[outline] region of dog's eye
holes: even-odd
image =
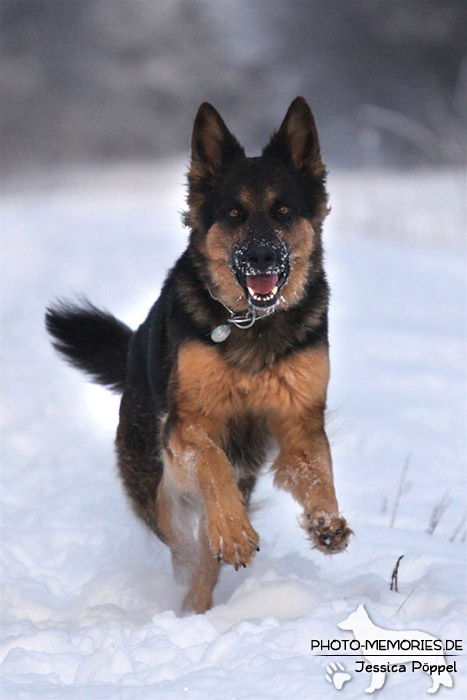
[[[228,213],[229,218],[234,219],[235,219],[240,217],[240,213],[239,209],[235,208],[231,208]]]
[[[282,216],[287,216],[290,212],[291,211],[289,207],[285,205],[282,205],[277,208],[277,213]]]

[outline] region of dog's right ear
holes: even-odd
[[[192,137],[192,150],[190,174],[190,179],[202,178],[207,176],[214,175],[219,168],[235,158],[245,156],[244,151],[236,139],[227,128],[219,113],[211,104],[205,102],[200,106],[195,119]]]

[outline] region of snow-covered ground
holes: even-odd
[[[328,663],[341,662],[352,676],[340,692],[343,698],[363,697],[370,674],[354,672],[357,658],[311,654],[310,639],[352,639],[336,625],[363,601],[374,622],[386,628],[423,630],[443,639],[463,639],[464,653],[458,657],[453,689],[440,689],[442,697],[464,698],[466,690],[465,522],[465,311],[464,190],[461,176],[447,172],[405,176],[337,173],[329,180],[333,209],[326,226],[327,265],[333,292],[331,323],[332,376],[328,421],[340,506],[356,533],[346,554],[326,558],[310,548],[297,524],[298,511],[287,494],[273,490],[266,472],[256,493],[253,523],[261,538],[261,550],[250,568],[237,572],[225,566],[215,597],[215,607],[203,616],[180,616],[184,590],[173,582],[167,550],[137,522],[126,503],[115,472],[112,444],[119,399],[90,384],[55,357],[43,330],[43,309],[54,297],[83,293],[135,327],[156,297],[166,271],[186,243],[178,212],[183,208],[183,163],[176,162],[147,167],[46,178],[5,192],[2,200],[3,272],[3,400],[2,509],[3,589],[2,698],[84,698],[89,699],[132,698],[334,698],[338,690],[324,678]],[[420,671],[390,674],[380,695],[389,698],[423,698],[431,679]],[[435,507],[448,503],[434,534],[427,533]],[[399,593],[389,590],[390,574],[400,554]]]

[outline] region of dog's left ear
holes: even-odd
[[[289,160],[297,170],[306,171],[315,176],[323,176],[325,169],[321,156],[318,135],[314,117],[304,97],[297,97],[292,102],[278,132],[273,135],[270,142],[263,151],[263,155],[278,155]]]

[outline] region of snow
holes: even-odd
[[[55,357],[43,330],[43,309],[55,297],[84,293],[134,327],[143,319],[169,267],[186,243],[179,214],[183,207],[183,164],[177,161],[143,167],[50,176],[9,188],[2,200],[3,266],[3,394],[2,517],[3,587],[2,698],[266,698],[334,698],[336,690],[325,678],[328,663],[341,662],[352,677],[340,692],[344,698],[362,697],[370,675],[355,673],[355,658],[311,654],[310,639],[351,639],[336,627],[362,601],[375,624],[394,629],[419,629],[444,639],[462,639],[465,653],[465,524],[452,539],[465,513],[465,266],[462,176],[448,171],[407,176],[337,173],[330,181],[333,209],[326,226],[327,267],[333,291],[331,321],[331,381],[328,422],[340,506],[356,533],[347,552],[330,558],[311,550],[298,523],[299,511],[287,494],[274,490],[266,471],[256,492],[252,522],[261,537],[261,551],[248,569],[237,572],[224,566],[212,611],[200,616],[179,614],[185,588],[174,583],[168,552],[132,515],[115,472],[112,441],[118,414],[118,398],[91,384]],[[432,681],[421,671],[407,674],[391,673],[380,693],[387,698],[422,698]],[[466,691],[465,656],[460,655],[452,689],[440,690],[445,697],[462,698]],[[445,495],[450,502],[432,536],[426,532],[433,512]],[[398,593],[389,589],[392,569],[401,553]],[[399,488],[400,494],[392,529],[390,525]]]

